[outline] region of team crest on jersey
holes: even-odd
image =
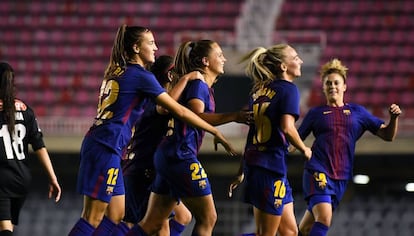
[[[112,195],[113,193],[114,187],[112,186],[108,186],[106,190],[106,194],[108,195]]]
[[[200,180],[198,184],[200,189],[205,189],[207,186],[206,180]]]
[[[281,207],[283,202],[282,203],[282,199],[275,199],[274,204],[275,208],[277,208]]]
[[[351,113],[352,112],[348,109],[344,109],[346,110],[343,110],[343,113],[346,115],[350,115]]]

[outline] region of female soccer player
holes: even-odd
[[[169,96],[157,81],[154,75],[144,68],[155,61],[155,52],[157,48],[152,32],[144,27],[122,25],[118,30],[114,43],[109,63],[105,72],[100,91],[97,113],[94,123],[84,137],[80,153],[80,166],[78,174],[77,190],[84,196],[83,210],[80,218],[71,231],[69,235],[73,236],[84,235],[109,235],[124,216],[125,206],[125,192],[122,171],[120,167],[121,158],[132,135],[132,127],[142,115],[147,99],[154,99],[157,103],[170,111],[174,116],[187,122],[191,125],[207,131],[215,136],[215,145],[220,142],[230,154],[235,154],[232,147],[218,130],[201,119],[188,109],[182,106]]]
[[[158,232],[162,223],[168,216],[177,203],[181,201],[188,207],[196,221],[193,231],[193,235],[211,235],[216,221],[217,215],[209,181],[206,173],[197,157],[205,133],[198,128],[192,127],[174,118],[169,124],[170,129],[158,148],[154,157],[156,172],[156,177],[150,198],[147,212],[142,221],[132,229],[127,235],[152,235]],[[204,80],[194,80],[189,82],[179,101],[212,125],[219,125],[233,121],[240,122],[246,122],[249,115],[249,112],[239,112],[216,114],[212,86],[220,74],[224,73],[224,64],[226,60],[218,43],[210,40],[201,40],[193,42],[189,41],[182,44],[177,52],[174,71],[179,75],[185,74],[191,71],[198,70],[203,74]]]
[[[49,199],[56,193],[55,202],[60,201],[61,189],[56,176],[47,150],[44,143],[42,133],[38,126],[34,112],[27,104],[15,98],[15,85],[14,80],[15,76],[13,68],[7,63],[1,61],[0,66],[0,122],[1,126],[0,133],[1,138],[0,141],[0,171],[1,175],[0,182],[0,236],[9,236],[13,235],[14,225],[18,225],[19,215],[27,195],[31,180],[31,176],[27,161],[29,148],[29,143],[39,159],[49,178]]]
[[[330,226],[333,212],[342,198],[348,182],[352,177],[352,172],[356,142],[367,130],[386,141],[392,141],[396,136],[399,116],[401,111],[398,105],[392,104],[389,108],[390,119],[387,125],[381,120],[370,113],[362,106],[344,102],[344,94],[346,90],[347,68],[337,59],[333,59],[322,66],[321,70],[322,88],[326,98],[326,105],[314,108],[308,112],[299,128],[300,136],[304,139],[312,132],[315,138],[312,148],[312,158],[306,163],[303,178],[303,187],[305,198],[308,203],[308,207],[299,225],[300,235],[322,236],[326,235]]]
[[[274,236],[278,231],[283,235],[297,235],[297,226],[294,214],[292,190],[287,179],[286,157],[288,153],[289,142],[299,150],[309,159],[312,151],[302,141],[295,126],[295,122],[299,116],[299,91],[293,81],[301,75],[301,66],[303,62],[293,47],[285,44],[278,44],[267,49],[258,47],[244,57],[242,61],[249,60],[246,69],[246,74],[253,79],[253,85],[249,108],[254,112],[254,124],[250,125],[242,164],[239,171],[241,172],[236,181],[230,185],[230,196],[233,189],[242,181],[245,175],[246,185],[244,201],[252,205],[256,224],[256,233],[247,235]]]
[[[168,126],[168,122],[172,117],[165,109],[159,106],[154,102],[149,102],[146,106],[141,119],[135,126],[134,135],[128,148],[127,154],[122,162],[122,167],[124,178],[126,195],[126,214],[124,218],[124,223],[118,225],[117,233],[112,236],[118,236],[125,235],[131,227],[140,221],[145,214],[147,208],[150,191],[150,187],[154,180],[155,176],[155,170],[153,157],[156,149],[162,138],[166,134]],[[160,84],[169,91],[169,94],[177,101],[188,82],[193,79],[204,79],[200,72],[196,71],[183,76],[173,89],[170,84],[173,79],[174,57],[163,55],[158,57],[153,65],[151,65],[150,71],[154,74]],[[174,216],[164,222],[162,229],[158,235],[161,236],[172,236],[179,235],[191,221],[191,212],[181,203],[174,208]]]

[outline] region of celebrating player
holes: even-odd
[[[149,201],[148,210],[143,220],[126,235],[152,235],[158,232],[161,224],[169,215],[176,204],[181,201],[186,205],[193,215],[196,221],[193,231],[193,235],[211,235],[217,218],[211,187],[206,173],[197,157],[204,135],[202,130],[189,126],[179,120],[173,119],[169,124],[170,128],[166,137],[161,143],[157,150],[154,158],[156,170],[156,177]],[[218,114],[214,113],[215,107],[212,86],[218,75],[224,73],[224,64],[226,60],[218,43],[210,40],[201,40],[193,42],[189,41],[182,44],[177,52],[174,70],[179,76],[198,69],[203,75],[205,80],[194,80],[189,82],[179,101],[212,125],[219,125],[233,121],[240,122],[246,122],[249,112],[237,112]]]
[[[245,202],[252,205],[256,224],[256,232],[248,235],[273,236],[278,232],[283,236],[292,235],[297,235],[297,226],[294,214],[292,190],[287,179],[287,172],[286,159],[288,152],[289,143],[301,151],[309,159],[312,151],[302,141],[295,126],[295,122],[299,116],[299,91],[293,81],[301,75],[301,66],[303,62],[293,47],[285,44],[278,44],[267,49],[260,47],[255,49],[244,57],[242,61],[249,60],[246,69],[246,74],[253,79],[253,86],[249,106],[254,114],[254,123],[250,127],[245,148],[244,160],[241,164],[238,177],[230,186],[229,194],[231,197],[232,190],[243,180],[244,174],[246,179]]]
[[[396,137],[399,116],[401,111],[398,105],[392,104],[389,108],[390,119],[387,125],[381,120],[370,113],[362,106],[344,102],[344,94],[346,90],[347,68],[337,59],[333,59],[322,66],[321,71],[322,87],[326,100],[326,104],[312,109],[308,112],[299,128],[300,136],[304,139],[312,132],[315,138],[312,148],[312,158],[306,163],[303,178],[303,188],[308,207],[299,225],[300,235],[322,236],[326,235],[330,226],[333,212],[337,207],[345,192],[348,181],[352,178],[352,172],[354,160],[355,146],[357,141],[362,135],[367,130],[386,141],[391,141]]]
[[[68,235],[74,236],[83,235],[111,235],[115,227],[123,219],[125,208],[125,192],[121,164],[121,158],[126,149],[132,135],[132,128],[141,116],[147,99],[154,99],[157,103],[170,111],[174,116],[187,122],[192,126],[200,128],[214,135],[216,144],[221,143],[231,155],[235,151],[220,132],[188,109],[178,103],[165,92],[152,73],[145,69],[149,65],[155,62],[155,52],[157,48],[153,34],[148,28],[137,26],[130,26],[122,25],[118,30],[114,43],[109,63],[106,69],[100,91],[98,106],[98,113],[93,124],[83,139],[80,155],[80,166],[78,174],[77,190],[84,196],[84,204],[81,216]]]
[[[154,102],[151,101],[146,104],[145,110],[140,121],[135,126],[134,136],[132,138],[126,156],[122,162],[122,167],[124,178],[126,195],[126,214],[124,218],[124,223],[118,225],[118,228],[112,236],[121,236],[126,234],[130,228],[142,219],[146,212],[150,193],[150,187],[154,180],[155,176],[155,170],[153,157],[156,149],[162,138],[166,134],[168,127],[168,122],[172,117],[166,110]],[[173,79],[175,74],[172,70],[174,67],[174,57],[163,55],[158,57],[153,65],[151,65],[150,70],[155,76],[160,84],[169,91],[169,94],[177,101],[188,82],[193,79],[202,79],[203,77],[200,72],[196,71],[183,76],[175,86],[171,88],[170,84]],[[174,216],[165,221],[158,235],[161,236],[170,236],[179,235],[184,230],[186,225],[191,222],[191,214],[187,208],[181,203],[174,207]]]

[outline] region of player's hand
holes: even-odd
[[[294,145],[289,145],[288,150],[289,153],[292,153],[296,151],[297,150],[296,147],[292,146]]]
[[[239,174],[239,175],[235,177],[235,178],[229,186],[228,196],[231,198],[232,196],[233,190],[237,188],[239,184],[241,184],[243,182],[244,178],[244,174],[242,173]]]
[[[243,123],[249,125],[253,123],[254,123],[254,116],[252,111],[244,110],[240,110],[237,115],[236,122],[241,123]]]
[[[199,71],[193,71],[187,74],[188,78],[189,81],[197,79],[199,79],[203,81],[205,81],[204,77],[203,73],[202,75]]]
[[[402,112],[400,108],[397,104],[392,104],[389,108],[389,112],[392,118],[395,118],[399,116]]]
[[[49,199],[53,197],[55,194],[55,202],[58,202],[60,200],[61,196],[61,188],[57,180],[56,180],[49,182],[49,190],[48,197]]]
[[[312,150],[308,147],[307,146],[303,152],[304,155],[307,161],[309,161],[311,158],[312,154]]]
[[[218,148],[218,144],[220,143],[231,156],[236,156],[237,154],[235,150],[232,146],[221,133],[222,132],[217,132],[214,136],[214,147],[216,152]]]

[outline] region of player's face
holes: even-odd
[[[301,76],[301,65],[303,62],[301,58],[298,55],[295,49],[289,46],[284,50],[285,56],[286,54],[284,63],[286,66],[286,72],[290,79],[294,80],[293,79]]]
[[[139,47],[139,51],[138,55],[139,59],[143,62],[144,65],[147,65],[155,62],[155,51],[158,50],[155,41],[153,34],[151,32],[147,32],[143,34],[143,38]]]
[[[336,104],[340,103],[341,105],[343,102],[344,93],[346,90],[346,84],[344,83],[344,79],[339,74],[335,73],[332,73],[328,75],[323,79],[323,91],[328,102],[328,104],[336,103]]]
[[[207,58],[207,69],[216,75],[223,74],[224,72],[224,63],[227,61],[220,46],[216,43],[213,43],[211,47],[213,47],[212,48]]]

